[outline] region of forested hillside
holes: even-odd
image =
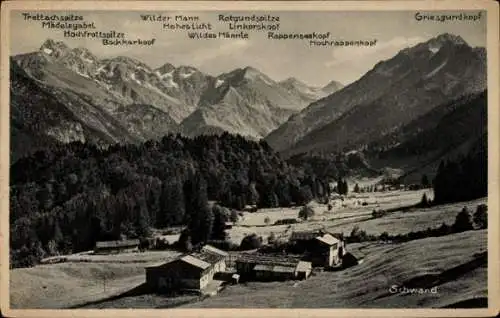
[[[488,145],[487,134],[485,133],[465,156],[462,156],[456,160],[441,161],[433,185],[435,197],[433,204],[439,204],[470,200],[489,195],[488,194]]]
[[[205,209],[207,200],[217,200],[220,205],[240,209],[249,203],[264,207],[288,206],[292,204],[302,204],[314,197],[322,197],[328,193],[327,180],[321,180],[310,174],[305,175],[301,169],[288,165],[264,142],[254,142],[237,135],[225,133],[220,136],[202,136],[191,139],[176,135],[167,135],[159,141],[150,141],[137,145],[114,145],[105,150],[88,143],[75,142],[65,145],[58,144],[17,161],[11,167],[11,210],[10,214],[11,264],[15,266],[29,266],[45,254],[65,253],[92,249],[96,240],[119,239],[122,235],[130,238],[147,236],[150,227],[163,227],[173,225],[190,224],[190,229],[211,228],[214,218],[210,209]],[[210,231],[206,234],[193,232],[197,234],[193,243],[209,239]]]

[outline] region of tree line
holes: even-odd
[[[247,205],[255,205],[262,208],[305,204],[314,198],[323,198],[330,193],[328,180],[306,173],[303,168],[291,165],[284,161],[263,141],[250,141],[241,136],[225,133],[219,136],[200,136],[192,139],[171,134],[158,141],[148,141],[138,145],[112,145],[105,149],[93,145],[76,142],[64,145],[57,144],[16,161],[11,167],[10,190],[10,224],[11,266],[30,266],[43,256],[82,251],[94,248],[95,241],[148,237],[151,227],[160,228],[177,225],[187,225],[191,244],[221,237],[220,225],[227,219],[227,213],[217,212],[219,208],[208,206],[208,201],[217,201],[217,206],[240,210]]]

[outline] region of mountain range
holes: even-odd
[[[191,66],[177,66],[167,63],[155,69],[138,60],[122,56],[100,59],[84,48],[70,48],[62,42],[46,40],[37,52],[12,56],[11,61],[11,132],[14,157],[54,142],[82,141],[107,144],[114,143],[134,143],[160,138],[169,133],[179,133],[192,137],[204,134],[237,133],[251,139],[263,139],[284,158],[331,153],[357,154],[371,174],[377,169],[387,167],[401,168],[410,177],[433,168],[442,158],[460,154],[483,142],[486,134],[486,52],[484,48],[471,47],[459,36],[446,33],[400,51],[393,57],[378,63],[358,80],[344,87],[335,80],[323,87],[312,87],[295,78],[276,81],[254,67],[246,66],[215,76],[206,74]]]
[[[481,92],[486,88],[486,57],[485,48],[471,48],[461,37],[445,33],[413,47],[404,49],[388,60],[379,62],[369,71],[357,81],[330,95],[311,104],[267,136],[266,141],[274,148],[280,151],[286,156],[307,152],[346,151],[362,148],[376,139],[400,129],[413,120],[427,113],[437,106],[465,95]]]
[[[43,118],[44,111],[39,112],[41,122],[51,122],[51,129],[38,131],[34,134],[28,130],[23,130],[22,116],[17,119],[19,132],[26,138],[30,135],[41,135],[61,142],[93,140],[105,143],[124,142],[137,142],[158,138],[169,133],[181,133],[189,136],[226,131],[237,133],[255,139],[260,139],[312,102],[341,88],[341,84],[333,81],[323,88],[311,87],[293,78],[280,82],[275,81],[253,67],[246,67],[216,76],[206,74],[191,66],[175,66],[169,63],[153,69],[139,60],[123,56],[101,59],[85,48],[69,48],[65,43],[48,39],[43,43],[38,51],[11,57],[12,84],[11,91],[13,113],[39,111],[26,109],[25,85],[32,87],[33,94],[43,98],[44,103],[30,103],[34,107],[47,110],[65,108],[65,112],[72,118],[72,125]]]

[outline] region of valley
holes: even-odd
[[[243,64],[213,75],[189,64],[170,64],[168,54],[158,67],[125,55],[100,57],[85,47],[71,47],[61,41],[46,39],[36,51],[13,55],[10,59],[10,272],[10,303],[12,308],[225,308],[400,308],[487,307],[488,170],[488,147],[486,67],[486,48],[469,45],[459,34],[443,33],[400,50],[373,65],[357,80],[344,86],[333,68],[327,85],[311,85],[292,75],[277,80],[266,74],[267,70]],[[179,16],[181,22],[197,23],[197,16]],[[161,22],[165,16],[144,15],[141,19]],[[412,293],[402,292],[400,288],[420,288],[426,291]],[[269,282],[254,280],[257,276],[271,278]],[[292,239],[305,233],[313,238]],[[168,293],[158,292],[167,285]]]

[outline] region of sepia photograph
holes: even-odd
[[[148,310],[149,315],[169,315],[169,310],[198,310],[198,316],[209,313],[208,309],[236,308],[248,316],[255,309],[304,310],[331,309],[329,316],[342,309],[412,309],[399,315],[426,315],[417,310],[470,310],[469,315],[498,314],[498,4],[491,1],[464,2],[461,10],[451,1],[412,2],[379,1],[327,2],[130,2],[130,9],[122,2],[34,2],[14,1],[2,6],[2,148],[1,311],[8,317],[38,316],[46,309],[56,315],[86,316],[94,308],[121,317],[120,309]],[[285,318],[293,311],[278,312]]]

